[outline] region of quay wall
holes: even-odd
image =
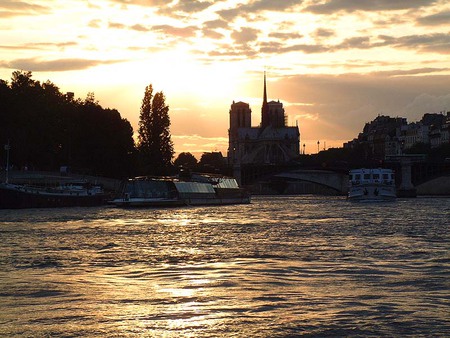
[[[416,186],[417,195],[422,196],[426,195],[433,196],[450,196],[450,174],[445,176],[441,176]]]
[[[76,174],[62,175],[58,172],[36,171],[10,171],[9,176],[9,182],[19,184],[41,183],[46,184],[56,184],[72,180],[85,180],[93,184],[101,184],[106,191],[115,192],[119,192],[121,185],[121,181],[117,179],[85,175]],[[0,174],[0,182],[5,182],[6,175],[4,170]]]

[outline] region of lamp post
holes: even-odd
[[[305,155],[305,149],[306,145],[304,142],[303,147],[303,155]]]
[[[10,146],[10,142],[8,139],[8,144],[4,146],[4,150],[5,149],[7,154],[6,167],[6,172],[5,183],[8,184],[9,178],[9,151],[11,147]]]
[[[319,145],[320,147],[320,141],[317,141],[318,153],[320,152]]]

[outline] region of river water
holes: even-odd
[[[0,337],[187,337],[390,336],[439,337],[450,336],[450,198],[431,198],[403,199],[389,203],[356,204],[339,197],[295,196],[289,197],[255,197],[250,205],[211,207],[193,207],[153,210],[146,209],[84,208],[21,210],[0,210]]]

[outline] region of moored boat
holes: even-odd
[[[57,186],[44,186],[24,184],[0,183],[0,209],[42,208],[70,207],[77,206],[98,206],[106,203],[106,195],[101,187],[97,185],[93,185],[86,181],[69,181]]]
[[[121,196],[109,202],[117,207],[167,207],[189,205],[212,205],[241,204],[250,203],[250,195],[243,189],[239,187],[235,179],[226,177],[204,174],[193,174],[188,177],[136,177],[125,182]]]
[[[349,171],[349,186],[348,199],[354,201],[387,201],[396,199],[396,190],[394,172],[393,170],[380,168],[368,169],[362,168],[360,169],[354,169]]]
[[[78,180],[43,176],[41,177],[23,177],[18,180],[27,181],[20,183],[18,182],[10,183],[9,178],[10,167],[9,163],[10,141],[4,146],[7,153],[5,176],[5,181],[0,183],[0,209],[44,208],[70,207],[77,206],[98,206],[106,203],[107,197],[101,186],[92,184],[86,180]]]

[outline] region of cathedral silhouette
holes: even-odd
[[[264,78],[263,101],[261,111],[261,125],[257,127],[251,127],[251,116],[252,112],[248,103],[242,102],[233,102],[229,111],[230,117],[229,138],[228,159],[228,163],[234,167],[246,164],[284,164],[299,156],[300,144],[300,134],[298,126],[292,127],[287,126],[287,119],[283,105],[280,101],[268,101],[267,96],[266,74],[264,72]]]

